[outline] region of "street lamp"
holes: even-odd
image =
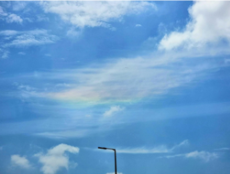
[[[103,147],[98,147],[98,149],[107,150],[113,150],[114,151],[114,155],[115,167],[115,174],[117,174],[117,167],[116,154],[116,149]]]

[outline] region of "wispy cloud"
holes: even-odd
[[[58,78],[61,80],[64,75],[66,80],[72,81],[74,87],[57,92],[48,91],[38,96],[63,101],[70,101],[90,103],[103,103],[116,101],[117,102],[128,102],[137,101],[147,97],[160,95],[166,93],[171,89],[190,84],[194,79],[198,80],[207,71],[208,71],[219,65],[210,64],[212,62],[194,62],[193,66],[189,65],[191,59],[186,62],[186,61],[179,58],[174,59],[172,56],[158,56],[156,55],[152,57],[142,57],[130,59],[119,59],[115,61],[114,60],[106,64],[95,67],[90,67],[74,71],[73,70],[64,72],[50,73],[49,78]],[[183,66],[179,66],[180,62],[183,62]]]
[[[8,13],[4,11],[2,7],[0,7],[0,16],[2,16],[2,18],[0,18],[8,23],[20,23],[20,25],[23,21],[23,20],[19,15],[12,13]]]
[[[214,150],[221,151],[226,151],[230,150],[230,148],[226,147],[222,147],[224,148],[219,148]]]
[[[4,49],[0,49],[0,56],[3,60],[4,59],[8,58],[9,54],[9,51]]]
[[[181,154],[169,155],[161,158],[168,158],[168,159],[172,158],[183,157],[188,159],[190,158],[194,159],[198,159],[202,160],[206,162],[208,162],[212,160],[214,160],[220,157],[219,156],[217,153],[216,153],[204,151],[195,151],[187,153],[183,154]]]
[[[36,29],[38,30],[21,31],[9,30],[4,30],[0,31],[0,35],[2,35],[3,36],[5,40],[5,45],[4,43],[3,47],[9,47],[13,46],[18,47],[28,46],[35,45],[39,45],[53,43],[59,38],[55,35],[49,34],[47,30],[42,30]]]
[[[125,109],[119,106],[111,106],[109,110],[105,111],[105,114],[104,112],[103,116],[108,117],[112,116],[114,114],[123,110]]]
[[[38,157],[39,161],[43,166],[42,165],[41,171],[45,174],[54,174],[58,172],[61,168],[65,168],[68,169],[70,161],[66,153],[67,152],[77,154],[75,153],[79,153],[79,148],[65,144],[60,144],[48,150],[48,152],[44,154],[42,153],[37,154],[34,156]]]
[[[57,131],[47,132],[37,133],[33,135],[40,136],[54,139],[58,139],[73,138],[80,138],[85,137],[85,136],[90,134],[91,132],[87,129],[76,129],[72,130],[67,130]]]
[[[60,16],[63,20],[72,24],[77,27],[81,28],[88,27],[95,27],[99,26],[108,27],[110,26],[109,22],[113,20],[121,20],[123,16],[130,14],[137,14],[145,11],[149,9],[154,10],[156,9],[156,7],[153,3],[149,2],[131,2],[127,1],[123,2],[119,1],[115,2],[108,1],[100,2],[87,2],[80,1],[76,2],[45,2],[41,3],[46,13],[47,12],[54,13],[60,15]]]
[[[142,27],[142,25],[140,24],[136,24],[135,27]]]
[[[171,153],[175,150],[183,146],[185,146],[189,144],[188,140],[184,140],[184,141],[170,148],[169,148],[165,145],[155,146],[157,147],[151,148],[144,148],[146,147],[139,148],[135,148],[119,149],[116,151],[119,153],[136,154],[148,154],[155,153],[153,154],[162,153]]]
[[[27,158],[19,155],[12,155],[11,158],[11,163],[16,166],[18,166],[22,168],[27,169],[31,168],[31,165]]]
[[[229,17],[230,13],[229,9],[230,7],[230,2],[224,1],[207,2],[203,1],[198,1],[188,10],[191,20],[187,24],[184,30],[180,31],[175,31],[168,34],[164,36],[159,45],[159,49],[168,50],[179,48],[184,48],[188,49],[195,48],[202,48],[208,45],[209,47],[214,44],[217,47],[216,43],[220,43],[223,41],[230,41],[229,29],[230,27],[230,21]]]

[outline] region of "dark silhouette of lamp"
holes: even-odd
[[[116,154],[116,149],[112,148],[100,147],[98,147],[98,149],[107,150],[113,150],[114,151],[114,155],[115,167],[115,174],[117,174],[117,167]]]

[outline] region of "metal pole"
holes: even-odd
[[[117,166],[116,153],[116,149],[103,147],[98,147],[98,149],[107,150],[113,150],[114,151],[114,155],[115,167],[115,174],[117,174]]]
[[[114,149],[115,162],[115,174],[117,174],[117,166],[116,153],[116,149]]]

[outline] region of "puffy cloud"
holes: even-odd
[[[121,111],[125,108],[123,108],[119,106],[111,106],[109,110],[106,111],[103,115],[103,116],[107,117],[111,116],[116,113]]]
[[[6,19],[7,22],[10,23],[16,22],[17,23],[22,23],[23,21],[23,19],[19,16],[15,14],[9,14],[7,18]]]
[[[22,157],[18,155],[12,155],[11,158],[11,163],[14,165],[18,166],[22,168],[28,169],[32,167],[31,166],[29,162],[26,157]]]
[[[108,22],[115,19],[117,20],[121,20],[124,15],[130,14],[134,14],[142,12],[148,9],[156,9],[156,7],[153,3],[147,2],[119,2],[121,1],[115,2],[108,1],[98,2],[87,2],[79,1],[77,2],[45,2],[41,3],[45,11],[57,14],[65,21],[66,21],[78,27],[82,28],[87,27],[91,27],[102,26],[107,27],[109,26]]]
[[[165,50],[169,50],[181,47],[189,49],[190,48],[201,48],[207,45],[218,43],[222,41],[230,41],[230,12],[229,7],[230,9],[230,2],[224,1],[207,2],[203,1],[198,1],[188,10],[191,20],[187,24],[183,31],[174,31],[169,34],[164,36],[159,45],[159,49]]]
[[[56,146],[48,150],[49,151],[45,154],[41,153],[34,155],[39,158],[39,162],[42,163],[43,167],[42,165],[41,171],[45,174],[55,174],[59,169],[64,168],[68,169],[69,165],[69,159],[66,153],[67,152],[74,153],[79,153],[79,148],[65,144],[60,144]]]
[[[0,16],[4,17],[2,19],[6,21],[7,23],[11,23],[15,22],[18,23],[22,23],[23,21],[23,19],[19,16],[15,14],[11,13],[9,13],[5,12],[1,6],[0,7]]]

